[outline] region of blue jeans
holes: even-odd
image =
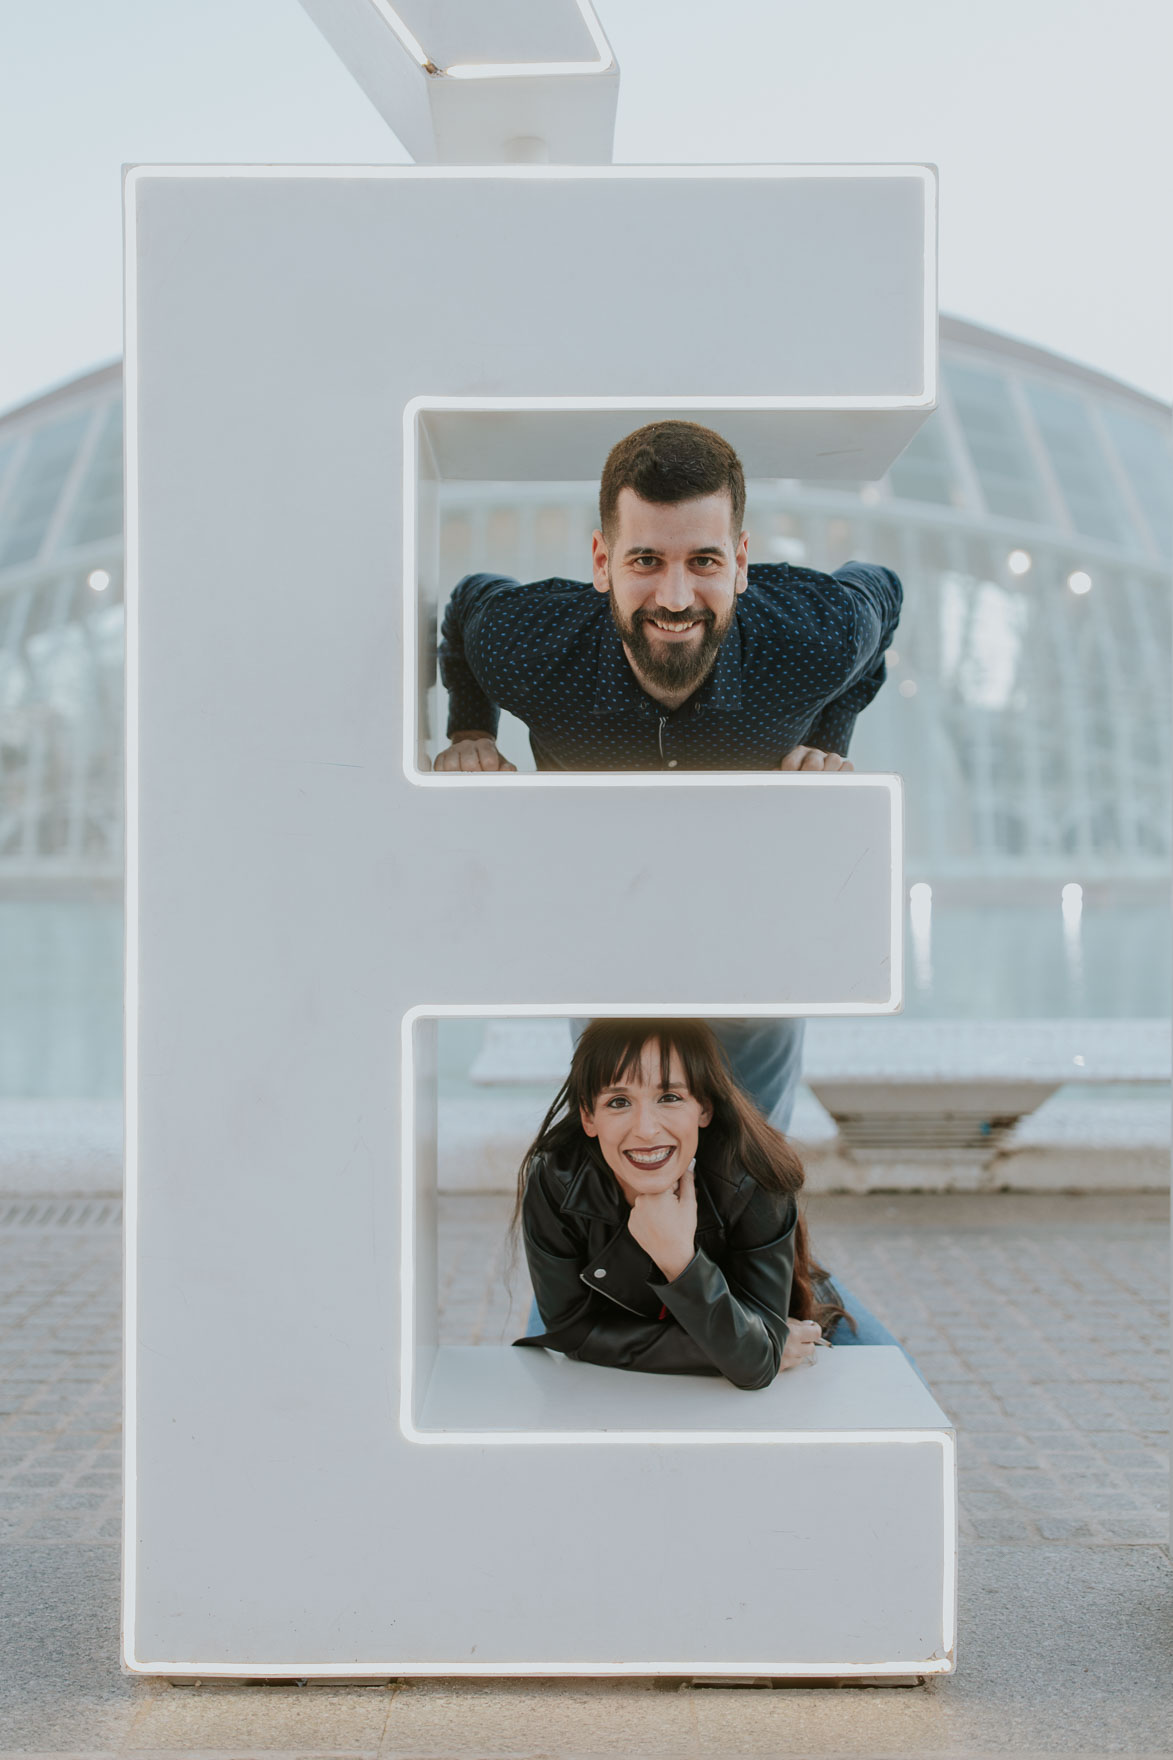
[[[804,1021],[800,1019],[732,1019],[713,1019],[709,1023],[726,1053],[736,1080],[775,1127],[784,1132],[788,1129],[801,1072]],[[575,1044],[588,1024],[587,1018],[578,1018],[570,1023]]]
[[[924,1385],[928,1386],[926,1379],[912,1355],[900,1342],[852,1293],[842,1282],[832,1285],[841,1304],[856,1322],[855,1331],[845,1321],[837,1321],[828,1334],[828,1342],[838,1349],[847,1346],[889,1346],[899,1349]],[[826,1294],[825,1284],[818,1293]],[[536,1312],[535,1301],[531,1322]]]

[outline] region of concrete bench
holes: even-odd
[[[904,1177],[927,1164],[948,1171],[955,1186],[981,1186],[1008,1150],[1019,1126],[1063,1087],[1168,1083],[1170,1072],[1169,1024],[1154,1020],[1080,1020],[987,1022],[818,1020],[809,1024],[804,1061],[804,1081],[838,1127],[839,1147],[859,1163],[877,1165]]]

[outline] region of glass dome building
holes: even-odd
[[[906,606],[884,689],[859,721],[851,754],[858,768],[899,770],[906,780],[910,928],[909,1011],[945,1016],[1163,1014],[1168,963],[1171,479],[1169,409],[1089,368],[948,317],[941,324],[941,406],[878,485],[790,480],[750,485],[751,556],[833,568],[850,557],[888,562],[905,580]],[[121,377],[117,362],[0,416],[0,897],[116,891],[121,875],[122,656]],[[457,484],[446,487],[441,539],[445,578],[488,567],[530,578],[587,573],[595,484]],[[517,725],[502,735],[511,756],[529,762]]]

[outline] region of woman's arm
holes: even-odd
[[[578,1360],[605,1366],[659,1373],[719,1375],[720,1371],[701,1348],[677,1324],[645,1319],[597,1295],[579,1279],[589,1255],[571,1220],[562,1215],[547,1184],[545,1170],[540,1163],[531,1174],[522,1207],[523,1238],[533,1291],[546,1331],[540,1339],[516,1340],[518,1344],[542,1344]]]
[[[729,1233],[720,1266],[700,1248],[677,1278],[652,1285],[670,1313],[725,1377],[744,1389],[756,1389],[769,1385],[780,1371],[787,1345],[797,1208],[794,1197],[757,1188]]]

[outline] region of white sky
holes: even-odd
[[[1172,397],[1170,182],[1167,173],[1168,68],[1173,62],[1173,8],[1159,0],[617,0],[596,0],[623,71],[615,159],[630,162],[773,162],[934,161],[941,169],[941,309],[1057,350],[1164,398]],[[0,410],[121,352],[120,166],[124,162],[391,162],[407,157],[294,0],[0,0]]]

